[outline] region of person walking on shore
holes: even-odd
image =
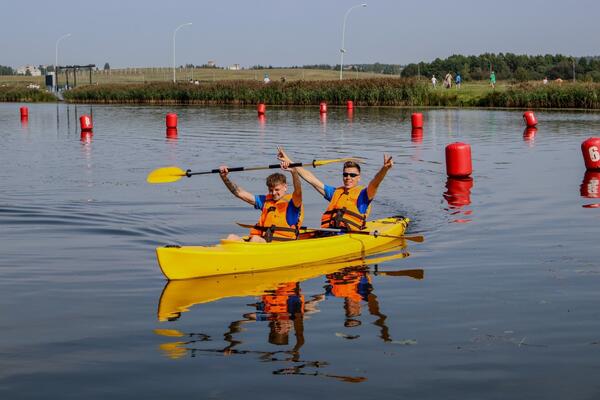
[[[490,84],[493,89],[495,89],[496,81],[495,71],[491,71],[490,76]]]

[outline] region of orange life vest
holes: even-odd
[[[280,284],[273,294],[263,295],[262,298],[264,305],[264,313],[271,314],[274,319],[285,320],[290,319],[290,315],[296,311],[303,315],[304,311],[304,296],[298,292],[298,285],[295,281],[290,283]],[[288,301],[291,296],[297,296],[300,303],[300,310],[290,310],[289,308]]]
[[[328,228],[363,229],[365,225],[367,216],[369,215],[371,207],[370,204],[365,213],[361,213],[358,209],[357,204],[358,198],[364,187],[357,186],[348,190],[342,187],[337,188],[334,193],[328,207],[322,216],[321,223],[321,227]]]
[[[361,301],[362,297],[359,291],[359,284],[363,276],[367,276],[369,283],[371,278],[362,271],[351,271],[341,276],[341,277],[335,274],[331,275],[327,275],[331,288],[331,292],[335,297],[342,298],[348,298],[355,301]]]
[[[270,193],[266,198],[259,221],[250,231],[250,235],[257,235],[262,237],[268,242],[275,240],[295,240],[298,236],[298,229],[303,220],[303,205],[301,205],[298,223],[294,225],[288,225],[286,218],[287,210],[292,200],[292,195],[288,194],[284,196],[278,201],[274,201]]]

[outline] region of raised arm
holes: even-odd
[[[219,168],[220,172],[219,173],[221,178],[226,186],[230,191],[233,195],[246,202],[254,206],[255,204],[255,197],[250,193],[231,181],[228,176],[228,170],[226,166],[222,166]]]
[[[391,155],[384,154],[384,162],[381,168],[370,182],[367,188],[367,193],[368,197],[372,200],[375,196],[377,192],[379,186],[381,182],[382,182],[388,171],[388,170],[392,168],[394,163]]]
[[[313,173],[309,171],[302,167],[297,167],[293,169],[295,169],[300,177],[315,188],[321,195],[325,195],[324,185]],[[277,158],[281,161],[292,163],[292,161],[284,151],[283,147],[279,146],[277,147],[278,153]]]
[[[293,203],[296,207],[300,207],[302,204],[302,195],[301,180],[297,168],[288,168],[289,162],[285,161],[281,161],[281,165],[282,169],[290,171],[292,175],[293,184],[294,188],[294,192],[292,194],[292,199]]]

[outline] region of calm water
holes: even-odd
[[[267,119],[259,122],[253,108],[29,105],[29,124],[21,125],[17,104],[0,104],[0,397],[5,398],[224,398],[304,398],[311,396],[358,398],[554,398],[587,399],[600,397],[600,268],[598,238],[600,219],[599,199],[581,197],[581,192],[598,190],[593,177],[585,178],[580,143],[600,131],[600,114],[537,112],[540,127],[533,138],[525,135],[520,111],[426,110],[423,139],[411,138],[409,111],[394,109],[357,109],[350,118],[344,109],[331,109],[325,121],[315,108],[268,109]],[[367,181],[379,168],[384,150],[397,160],[381,187],[371,216],[403,214],[413,219],[408,232],[426,236],[424,244],[408,242],[404,257],[369,266],[338,273],[323,268],[306,280],[295,271],[284,277],[272,274],[198,281],[168,286],[157,265],[153,248],[169,243],[209,245],[229,233],[244,233],[233,221],[254,222],[259,213],[229,194],[217,175],[199,176],[166,185],[149,185],[144,181],[148,171],[171,164],[201,172],[221,165],[250,166],[275,163],[275,145],[282,143],[297,162],[356,155],[368,158],[362,177]],[[471,183],[446,180],[443,148],[452,141],[466,141],[472,145],[474,172]],[[306,225],[316,225],[326,203],[305,185]],[[231,177],[250,192],[263,193],[266,172],[245,172]],[[95,128],[92,141],[80,141],[78,116],[93,112]],[[164,115],[171,110],[179,114],[179,138],[165,139]],[[327,183],[341,184],[340,165],[327,165],[315,173]]]

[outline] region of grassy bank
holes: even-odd
[[[555,108],[566,109],[570,108],[585,109],[600,109],[600,84],[590,83],[566,83],[558,84],[554,83],[545,85],[526,83],[508,87],[506,90],[489,92],[480,98],[474,100],[474,105],[482,107],[538,108]]]
[[[0,102],[49,102],[56,101],[56,98],[50,93],[45,90],[29,89],[22,85],[0,85]]]
[[[313,105],[323,101],[333,105],[340,105],[351,99],[358,105],[379,106],[438,106],[451,105],[456,99],[456,93],[431,92],[426,84],[413,79],[379,78],[377,79],[364,79],[317,81],[274,82],[268,84],[252,81],[226,81],[202,83],[198,85],[186,83],[175,84],[161,83],[117,85],[94,85],[79,87],[64,94],[66,100],[72,102],[111,103],[167,103],[190,104],[255,104],[261,102],[274,105]]]

